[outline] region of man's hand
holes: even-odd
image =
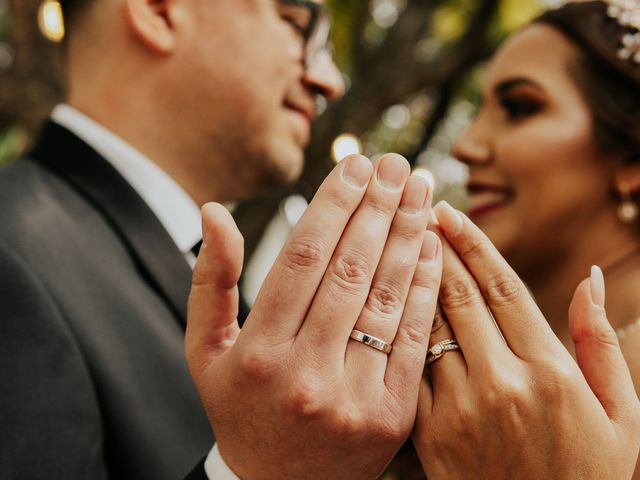
[[[427,184],[421,178],[409,177],[409,164],[397,155],[385,155],[373,168],[367,159],[356,155],[339,164],[326,180],[277,259],[241,332],[236,325],[237,286],[242,260],[242,240],[229,214],[219,205],[207,205],[203,210],[204,244],[194,272],[194,282],[189,305],[186,351],[191,372],[208,414],[223,458],[239,477],[251,479],[296,478],[376,478],[412,431],[431,323],[435,310],[441,272],[441,248],[437,235],[426,231],[431,203]],[[393,344],[390,355],[348,338],[354,328]]]
[[[440,297],[442,309],[435,322],[431,346],[446,339],[457,339],[462,350],[447,352],[430,366],[430,380],[422,383],[419,409],[413,439],[429,479],[564,479],[623,480],[632,478],[640,443],[640,405],[614,332],[607,320],[604,309],[604,286],[599,269],[578,287],[570,310],[569,321],[578,360],[577,364],[554,334],[524,285],[481,231],[465,216],[442,203],[435,209],[443,233],[444,267]]]

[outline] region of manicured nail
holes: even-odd
[[[595,265],[591,267],[590,283],[592,302],[599,307],[605,307],[605,286],[603,272],[599,266]]]
[[[408,161],[399,155],[390,154],[382,157],[378,166],[377,175],[378,181],[383,187],[394,190],[400,190],[405,184],[410,171]]]
[[[366,157],[359,155],[353,155],[343,160],[344,164],[343,171],[343,179],[348,183],[358,188],[364,188],[369,182],[372,173],[373,167],[370,161]]]
[[[425,233],[421,250],[420,260],[425,261],[432,261],[436,258],[438,251],[439,240],[437,235],[433,232],[428,230]]]
[[[462,215],[445,201],[440,201],[434,209],[439,224],[442,230],[447,234],[457,234],[462,230],[463,224]]]
[[[400,205],[400,209],[409,214],[417,214],[423,212],[426,205],[429,194],[428,183],[420,177],[412,176],[407,180]]]

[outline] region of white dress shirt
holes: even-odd
[[[143,154],[98,123],[69,105],[61,104],[56,106],[51,115],[52,120],[72,132],[95,150],[112,165],[140,196],[150,208],[162,224],[191,267],[195,264],[195,257],[191,250],[202,238],[200,209],[187,193],[162,169]],[[205,468],[208,478],[212,480],[238,480],[237,476],[231,471],[222,458],[215,444],[205,463]]]

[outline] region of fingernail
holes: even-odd
[[[442,230],[447,234],[457,234],[462,230],[463,224],[462,218],[458,211],[445,201],[440,201],[434,209],[439,224]]]
[[[204,222],[205,209],[208,208],[208,204],[206,204],[202,206],[201,211],[201,220],[202,238],[202,242],[201,249],[206,246],[208,239],[208,230],[205,225]]]
[[[369,182],[372,173],[373,167],[370,161],[366,157],[359,155],[354,155],[343,160],[344,164],[343,171],[343,179],[348,183],[358,188],[364,188]]]
[[[398,155],[393,154],[383,156],[380,161],[377,172],[377,177],[379,184],[388,189],[398,190],[405,185],[409,172],[409,166],[407,160]]]
[[[424,208],[425,208],[429,192],[428,185],[426,181],[420,177],[412,176],[407,180],[400,205],[400,209],[409,214],[417,214],[423,212]]]
[[[439,240],[437,235],[433,232],[426,230],[421,250],[420,259],[423,261],[432,261],[436,258],[438,251]]]
[[[603,274],[602,269],[598,266],[595,265],[591,267],[590,283],[592,302],[599,307],[605,307],[605,286]]]

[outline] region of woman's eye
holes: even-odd
[[[506,113],[509,120],[516,121],[530,116],[536,113],[541,109],[541,105],[535,101],[510,98],[503,98],[501,101],[502,107]]]

